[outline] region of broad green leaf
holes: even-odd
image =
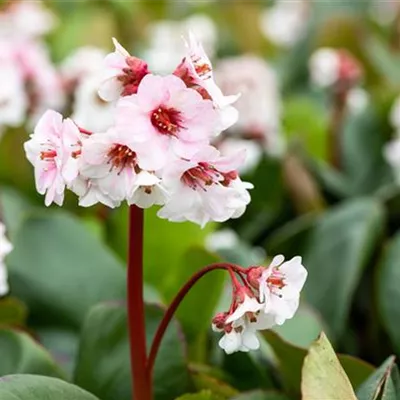
[[[215,375],[221,371],[215,371],[215,369],[206,366],[202,368],[198,366],[198,364],[194,367],[191,363],[190,370],[194,385],[197,390],[210,390],[214,394],[220,396],[224,399],[228,399],[237,394],[239,392],[231,386],[226,382]]]
[[[359,400],[375,400],[379,398],[389,400],[396,400],[395,389],[391,380],[392,370],[396,367],[395,374],[399,373],[395,364],[395,357],[391,356],[373,373],[368,378],[361,386],[357,391],[357,396]]]
[[[16,235],[18,229],[22,224],[25,217],[28,213],[32,211],[33,207],[26,199],[15,190],[8,187],[0,187],[0,205],[4,222],[7,228],[7,234],[10,238],[14,239]]]
[[[280,370],[285,388],[292,393],[296,393],[300,390],[301,376],[301,371],[304,359],[307,353],[306,349],[294,345],[284,340],[273,331],[265,331],[264,336],[273,350],[276,356],[278,364],[278,369]],[[338,355],[340,361],[354,388],[357,389],[364,380],[374,371],[374,367],[359,359],[346,355]]]
[[[400,353],[400,309],[399,305],[400,299],[400,288],[398,284],[400,277],[399,259],[400,255],[400,232],[397,233],[387,247],[387,248],[378,271],[376,283],[378,291],[378,305],[384,327],[385,327],[396,350]]]
[[[230,399],[231,400],[291,400],[285,394],[273,391],[264,391],[258,390],[256,391],[255,391],[243,393]]]
[[[68,379],[72,378],[73,372],[75,366],[79,343],[79,336],[77,332],[70,329],[68,329],[46,326],[48,327],[40,327],[35,330],[35,335],[43,346],[48,350],[57,363],[63,370],[68,378]]]
[[[394,51],[390,48],[388,43],[376,35],[371,35],[363,41],[365,47],[365,51],[367,55],[372,63],[385,79],[392,85],[400,85],[400,73],[398,67],[400,61],[400,57],[397,52]]]
[[[363,112],[356,114],[351,114],[346,118],[342,134],[342,160],[343,172],[347,179],[353,195],[371,194],[387,183],[391,182],[392,176],[390,168],[384,159],[383,152],[383,147],[386,140],[384,129],[384,122],[380,121],[376,110],[371,105]]]
[[[89,233],[85,227],[75,218],[63,212],[46,212],[33,215],[26,219],[20,228],[14,242],[14,250],[10,255],[8,259],[10,282],[14,295],[22,299],[28,306],[30,310],[30,315],[36,322],[56,324],[78,328],[83,320],[87,311],[94,305],[100,301],[123,298],[126,292],[125,285],[125,272],[121,265],[102,243]]]
[[[0,299],[0,325],[3,326],[9,325],[16,326],[20,326],[24,325],[27,315],[27,310],[25,305],[19,300],[13,297],[8,297]]]
[[[77,366],[75,373],[75,382],[80,386],[99,396],[103,400],[127,399],[131,397],[131,380],[126,310],[125,306],[115,303],[104,303],[93,308],[88,315],[83,328]],[[186,363],[184,346],[181,340],[182,335],[177,324],[173,322],[169,327],[161,345],[154,371],[154,395],[156,400],[169,400],[187,391],[189,384],[189,377]],[[147,305],[146,310],[146,330],[148,348],[163,315],[163,310],[156,305]]]
[[[206,235],[213,230],[213,224],[208,224],[203,230],[195,224],[187,222],[183,223],[172,223],[166,220],[161,219],[156,215],[157,211],[154,207],[145,211],[144,246],[144,269],[145,281],[155,287],[163,297],[174,287],[175,274],[178,274],[181,267],[182,258],[188,249],[194,246],[203,246]],[[110,229],[109,241],[122,260],[126,259],[128,239],[127,235],[128,229],[128,208],[124,206],[116,210],[111,210],[111,216],[109,221]]]
[[[208,331],[217,306],[222,293],[223,286],[227,276],[226,271],[212,271],[200,279],[193,287],[185,297],[178,310],[177,317],[181,323],[189,342],[195,342],[201,335],[205,335]],[[180,288],[190,279],[192,275],[199,271],[204,267],[210,264],[220,261],[218,257],[200,248],[192,248],[186,252],[180,263],[180,268],[175,274],[171,292],[167,295],[170,299],[177,294]]]
[[[6,329],[0,329],[0,347],[1,351],[0,364],[0,376],[11,374],[33,374],[50,376],[59,378],[64,376],[62,372],[50,355],[45,349],[25,333]],[[2,400],[4,399],[0,396]]]
[[[297,95],[290,97],[284,105],[284,109],[283,124],[288,138],[298,140],[307,150],[312,156],[326,161],[327,135],[329,119],[327,109],[319,98],[314,99],[308,92],[307,95]]]
[[[358,284],[363,271],[376,246],[384,224],[384,213],[379,203],[369,199],[358,199],[345,202],[329,211],[321,217],[312,233],[309,242],[309,247],[304,257],[304,264],[308,272],[308,278],[305,285],[304,294],[307,301],[319,312],[329,328],[329,332],[335,340],[339,338],[344,330],[354,292]]]
[[[322,320],[316,312],[312,308],[302,304],[297,311],[295,315],[292,319],[288,320],[282,325],[274,327],[273,330],[281,336],[285,340],[295,345],[303,347],[308,347],[319,335],[324,328]]]
[[[303,253],[307,245],[312,229],[315,225],[318,218],[318,213],[309,213],[301,216],[288,222],[268,236],[265,246],[268,255],[284,254],[286,258],[291,258]]]
[[[323,399],[340,400],[345,400],[357,399],[349,379],[339,361],[330,343],[324,333],[321,334],[317,341],[312,344],[307,355],[304,360],[302,371],[301,391],[303,400],[319,400]]]
[[[100,400],[100,399],[78,387],[58,379],[47,377],[31,375],[8,375],[0,378],[0,396],[1,400]]]
[[[231,378],[228,382],[233,386],[240,391],[246,391],[256,389],[269,389],[274,388],[273,372],[271,372],[272,368],[268,368],[268,360],[263,356],[261,352],[250,352],[248,353],[239,352],[229,355],[224,354],[223,363],[223,370],[230,375]]]
[[[186,394],[174,400],[224,400],[224,398],[213,393],[210,391],[206,390],[198,393],[190,394]]]

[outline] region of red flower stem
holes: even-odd
[[[143,221],[144,219],[143,210],[135,206],[131,206],[129,220],[129,246],[127,279],[128,305],[128,319],[130,350],[131,366],[133,389],[133,400],[152,400],[152,384],[149,376],[146,370],[146,364],[147,360],[146,349],[145,321],[143,291]]]
[[[185,285],[180,290],[168,308],[157,330],[153,340],[146,366],[147,372],[150,377],[151,378],[154,365],[161,342],[166,330],[181,302],[194,285],[205,275],[210,272],[216,270],[223,270],[234,271],[239,273],[244,271],[245,269],[233,264],[223,263],[216,263],[205,267],[193,275]]]

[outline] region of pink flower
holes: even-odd
[[[112,101],[116,100],[121,96],[126,96],[136,93],[139,85],[144,76],[149,73],[147,63],[140,59],[132,56],[121,46],[115,38],[112,39],[115,47],[115,51],[107,56],[104,61],[106,69],[104,74],[103,81],[100,87],[99,92],[100,97],[107,101]]]
[[[78,175],[78,160],[81,150],[81,138],[79,130],[72,120],[68,119],[63,120],[62,115],[49,109],[42,117],[39,121],[29,141],[26,142],[24,146],[27,158],[31,162],[35,169],[35,178],[37,191],[41,194],[46,194],[45,201],[47,207],[53,202],[59,205],[63,203],[65,187],[73,182]]]
[[[247,205],[250,201],[250,196],[247,189],[252,188],[251,184],[242,182],[238,176],[236,169],[243,161],[245,154],[241,153],[235,155],[230,158],[220,156],[219,151],[209,145],[201,149],[189,160],[179,158],[165,168],[163,176],[164,185],[170,193],[170,199],[157,214],[162,218],[178,222],[188,220],[203,226],[209,221],[223,222],[231,218],[236,218],[243,214]]]
[[[238,121],[238,113],[236,109],[231,106],[240,96],[240,94],[228,96],[224,96],[221,90],[215,82],[213,74],[213,70],[211,62],[204,50],[202,45],[190,31],[189,41],[186,45],[188,49],[188,56],[183,59],[181,63],[173,73],[183,80],[188,87],[196,90],[206,99],[211,99],[215,107],[218,111],[220,118],[221,130],[225,130]]]
[[[137,94],[120,99],[117,108],[116,122],[117,130],[133,143],[137,154],[141,156],[141,167],[147,170],[158,170],[166,164],[171,150],[182,157],[189,158],[198,150],[199,146],[208,143],[210,137],[215,135],[218,128],[218,117],[210,100],[204,100],[196,91],[187,88],[182,80],[172,75],[164,77],[148,75],[140,83]]]
[[[133,193],[137,173],[139,170],[137,154],[123,135],[121,135],[112,128],[105,133],[99,134],[94,134],[87,139],[83,143],[80,171],[82,177],[90,181],[90,186],[94,185],[102,194],[104,198],[112,200],[103,201],[98,195],[98,200],[107,205],[118,205]]]

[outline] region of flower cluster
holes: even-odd
[[[5,263],[5,257],[11,252],[13,248],[11,244],[8,240],[5,235],[5,228],[4,224],[0,222],[0,297],[6,295],[9,290],[7,280],[7,271]]]
[[[348,110],[354,114],[364,111],[368,104],[369,100],[368,94],[360,85],[363,75],[363,70],[361,65],[357,59],[346,50],[340,49],[324,48],[320,48],[311,56],[309,64],[310,77],[313,84],[319,88],[331,90],[340,96],[344,96]]]
[[[300,292],[303,287],[307,277],[307,272],[302,263],[301,257],[297,257],[285,262],[283,255],[277,255],[268,267],[252,267],[245,269],[236,270],[244,284],[240,284],[232,270],[231,272],[233,287],[233,297],[231,306],[228,312],[219,313],[213,318],[212,327],[214,331],[225,333],[219,342],[220,347],[228,354],[238,351],[245,352],[259,348],[260,344],[256,334],[258,330],[269,329],[276,325],[281,325],[288,319],[293,317],[299,305]]]
[[[0,131],[7,127],[19,127],[28,117],[34,121],[49,107],[58,108],[62,106],[64,101],[64,95],[57,71],[52,64],[46,47],[41,37],[51,30],[55,23],[54,17],[42,7],[40,2],[13,1],[7,2],[0,12]]]
[[[80,206],[90,206],[99,202],[111,207],[118,207],[123,201],[145,208],[155,205],[162,205],[158,215],[171,221],[192,221],[203,226],[210,220],[221,222],[241,216],[250,200],[249,190],[253,185],[241,181],[237,171],[245,159],[245,152],[241,151],[225,156],[210,143],[213,139],[236,122],[239,114],[232,105],[239,96],[225,96],[215,82],[211,63],[200,44],[194,36],[190,35],[187,55],[171,75],[161,76],[152,74],[146,62],[131,55],[114,39],[115,51],[106,56],[97,89],[103,103],[113,106],[113,120],[111,126],[103,131],[90,131],[72,118],[64,119],[59,113],[50,110],[43,115],[25,147],[27,157],[34,166],[37,191],[45,196],[45,203],[62,205],[66,187],[77,194]]]

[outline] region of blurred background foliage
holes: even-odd
[[[246,266],[264,263],[275,254],[301,255],[309,274],[298,314],[284,325],[264,334],[262,350],[251,354],[224,355],[217,347],[217,338],[210,330],[211,317],[229,301],[229,292],[223,272],[208,276],[188,295],[166,337],[155,370],[155,394],[157,400],[184,399],[286,400],[299,398],[312,399],[399,399],[398,371],[392,354],[400,354],[400,190],[395,173],[384,158],[384,147],[396,133],[389,117],[394,101],[400,93],[400,7],[392,0],[393,10],[381,21],[380,1],[303,1],[309,10],[303,33],[289,46],[281,46],[266,36],[259,18],[275,4],[268,1],[121,1],[115,0],[45,1],[46,5],[57,15],[58,25],[46,38],[54,63],[59,64],[78,47],[91,45],[112,51],[111,37],[116,37],[131,53],[145,58],[154,46],[154,25],[163,21],[182,21],[200,14],[216,32],[214,66],[229,57],[251,54],[264,59],[277,75],[279,112],[275,115],[283,148],[277,153],[264,146],[244,177],[255,185],[250,206],[242,218],[221,225],[210,224],[203,230],[189,223],[174,224],[157,218],[155,210],[146,210],[145,245],[145,286],[149,342],[165,306],[191,274],[204,265],[223,259]],[[31,165],[26,161],[22,145],[30,131],[27,127],[6,129],[0,143],[0,197],[2,215],[15,249],[8,259],[11,295],[0,300],[0,374],[39,374],[73,382],[104,400],[129,399],[130,387],[125,308],[125,267],[127,243],[127,208],[111,210],[99,205],[90,209],[78,208],[73,198],[68,198],[64,209],[44,210],[41,197],[36,194]],[[315,88],[309,80],[309,59],[318,47],[344,48],[358,60],[363,70],[362,86],[369,103],[356,112],[345,110],[336,139],[339,144],[339,165],[331,165],[332,144],[330,138],[333,110],[332,92]],[[323,388],[315,386],[316,371],[328,365],[333,369]],[[338,365],[328,339],[340,356]],[[328,380],[343,396],[329,390]],[[314,342],[321,330],[327,334]],[[233,68],[230,75],[243,73]],[[183,395],[187,392],[202,392],[196,395]]]

